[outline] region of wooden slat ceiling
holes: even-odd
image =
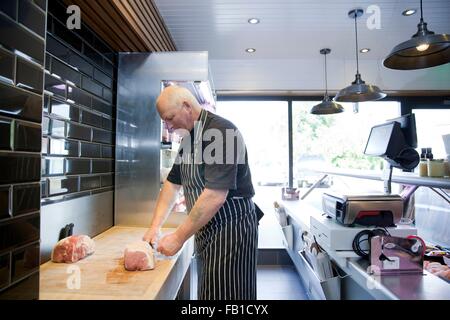
[[[81,20],[94,30],[98,35],[114,49],[119,52],[144,52],[177,51],[176,47],[165,25],[161,16],[152,0],[65,0],[66,5],[78,5],[81,10]]]

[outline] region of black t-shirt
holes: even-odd
[[[203,140],[200,136],[202,155],[202,159],[199,165],[200,174],[203,179],[206,188],[213,189],[225,189],[229,190],[228,197],[253,197],[255,193],[252,182],[250,169],[248,163],[247,151],[242,136],[234,124],[228,120],[202,109],[202,113],[206,113],[203,130]],[[190,131],[190,135],[183,138],[176,163],[173,166],[166,180],[182,186],[180,168],[180,162],[185,152],[183,145],[186,146],[190,141],[190,147],[188,151],[192,154],[194,153],[194,138],[195,130]]]

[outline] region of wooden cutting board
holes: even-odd
[[[159,260],[157,259],[154,269],[145,271],[128,271],[124,269],[123,257],[125,246],[130,243],[141,239],[147,229],[134,227],[115,227],[111,228],[94,238],[96,249],[94,254],[84,259],[72,264],[48,262],[40,266],[40,288],[39,292],[41,300],[70,299],[90,300],[95,299],[154,299],[161,296],[161,290],[170,275],[178,272],[171,272],[175,265],[181,265],[176,261],[181,257],[192,257],[192,252],[187,254],[182,251],[190,250],[192,246],[186,243],[183,248],[175,257]],[[162,229],[163,233],[170,232],[175,229]]]

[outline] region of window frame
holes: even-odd
[[[289,187],[293,187],[293,118],[292,107],[294,101],[323,101],[323,95],[302,96],[288,95],[266,95],[262,96],[256,95],[223,95],[217,94],[217,101],[270,101],[274,100],[279,101],[286,101],[288,104],[288,164],[288,171],[289,173],[287,182]],[[403,115],[411,113],[413,109],[450,109],[450,96],[443,95],[439,96],[394,96],[385,97],[382,101],[396,101],[400,103],[400,107],[401,115]]]

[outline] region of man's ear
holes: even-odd
[[[187,111],[190,112],[191,112],[192,108],[190,104],[188,103],[190,102],[184,101],[183,102],[183,107],[186,108]]]

